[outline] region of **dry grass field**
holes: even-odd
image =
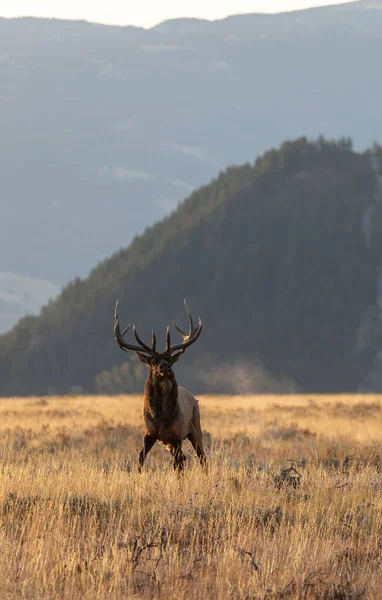
[[[375,396],[300,396],[200,397],[200,403],[209,467],[203,472],[188,443],[184,444],[188,460],[183,476],[173,472],[171,455],[157,444],[149,455],[142,475],[137,472],[137,451],[140,446],[143,426],[139,396],[85,397],[60,397],[0,399],[1,459],[0,506],[0,598],[89,600],[126,598],[207,599],[292,599],[296,598],[338,600],[362,598],[382,599],[382,398]]]

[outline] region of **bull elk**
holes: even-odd
[[[130,325],[121,333],[120,329],[117,300],[115,309],[114,322],[114,332],[115,338],[121,349],[125,351],[134,350],[139,359],[150,368],[144,390],[143,415],[146,429],[143,441],[143,447],[139,455],[139,470],[140,472],[148,453],[157,441],[165,445],[174,457],[174,469],[182,471],[185,459],[182,449],[182,442],[188,438],[196,452],[201,464],[205,464],[205,456],[202,444],[202,435],[198,402],[192,394],[182,387],[178,387],[172,367],[178,361],[180,357],[200,336],[202,329],[202,323],[199,317],[196,328],[186,302],[184,301],[189,323],[189,331],[187,335],[173,322],[174,327],[183,336],[183,343],[171,345],[170,328],[166,330],[166,347],[164,352],[158,352],[156,348],[156,337],[153,331],[151,347],[147,345],[140,339],[134,324],[133,329],[135,338],[139,345],[132,344],[125,341],[124,337],[129,329]]]

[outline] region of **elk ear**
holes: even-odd
[[[182,354],[183,354],[183,350],[182,350],[171,356],[171,364],[173,364],[177,362]]]
[[[139,352],[136,352],[137,357],[144,363],[148,365],[150,365],[150,357],[143,354]]]

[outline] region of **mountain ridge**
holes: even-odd
[[[41,309],[49,300],[53,300],[59,294],[59,287],[51,282],[18,275],[13,273],[0,272],[0,333],[4,333],[15,325],[24,314],[34,315],[38,313]]]
[[[302,12],[260,16],[261,21],[240,15],[208,24],[209,34],[162,33],[131,27],[122,28],[82,22],[4,19],[0,20],[0,123],[2,134],[0,169],[2,223],[0,227],[0,252],[3,258],[2,269],[63,284],[73,278],[86,276],[94,265],[131,241],[132,237],[173,210],[190,192],[211,180],[219,170],[254,159],[267,148],[304,134],[313,139],[321,133],[333,139],[350,134],[357,149],[367,148],[373,139],[382,140],[382,125],[378,100],[382,93],[378,56],[382,55],[382,11],[361,9],[366,5],[356,3],[350,11],[345,5]],[[110,214],[119,214],[112,227]]]
[[[161,29],[162,25],[173,24],[214,24],[239,19],[248,19],[248,18],[269,20],[288,15],[294,16],[299,13],[306,14],[333,11],[341,12],[349,10],[358,10],[363,9],[370,10],[382,8],[382,0],[364,0],[346,1],[338,4],[331,4],[295,9],[273,12],[272,13],[262,12],[233,13],[221,18],[211,19],[200,17],[177,17],[165,19],[150,27],[146,27],[128,24],[112,24],[99,22],[86,19],[74,19],[55,17],[38,17],[26,14],[16,17],[5,17],[0,15],[0,20],[9,21],[23,20],[66,23],[93,25],[108,28],[117,28],[127,30],[135,30],[146,32]]]

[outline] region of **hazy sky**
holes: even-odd
[[[0,0],[0,17],[28,16],[51,17],[70,19],[85,19],[90,21],[123,25],[131,24],[146,27],[152,26],[166,19],[180,17],[197,17],[211,19],[223,18],[229,14],[256,12],[276,12],[301,9],[313,6],[344,3],[345,0],[211,0]]]

